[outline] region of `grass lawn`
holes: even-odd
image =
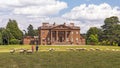
[[[13,54],[11,54],[9,53],[9,49],[15,48],[16,49],[24,48],[29,49],[32,47],[28,45],[24,46],[12,45],[8,45],[10,46],[0,46],[0,68],[120,68],[120,51],[112,51],[114,49],[118,49],[120,50],[120,47],[114,46],[40,46],[39,52],[31,54],[20,54],[17,52]],[[81,51],[70,51],[65,49],[68,48],[84,48],[88,49],[93,48],[99,48],[103,50],[101,51],[96,51],[98,50],[93,51],[89,51],[85,50]],[[51,52],[47,50],[50,48],[54,48],[56,50]],[[108,51],[106,51],[106,47],[107,48],[111,49]]]

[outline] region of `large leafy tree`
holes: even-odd
[[[114,16],[107,18],[104,20],[104,25],[102,26],[103,32],[103,37],[102,35],[103,39],[101,40],[105,41],[109,41],[110,45],[113,45],[113,43],[118,43],[119,39],[120,40],[119,36],[120,38],[120,27],[119,23],[118,25],[119,21],[118,17]]]
[[[21,30],[20,30],[16,21],[17,20],[13,20],[9,19],[9,21],[6,27],[6,29],[10,31],[11,35],[15,37],[14,38],[19,40],[22,39],[23,34]]]
[[[94,44],[98,44],[98,35],[96,34],[92,35],[94,34],[91,34],[88,39],[88,41],[87,39],[88,43],[94,45]]]
[[[112,32],[112,36],[107,38],[112,38],[108,40],[112,43],[110,44],[116,43],[120,43],[120,25],[118,24],[114,26]]]
[[[98,34],[100,29],[99,29],[96,27],[91,27],[87,32],[87,37],[89,37],[92,33],[93,35]]]
[[[96,27],[91,27],[87,32],[86,36],[88,36],[86,38],[87,44],[97,44],[100,39],[101,33],[102,33],[101,29],[99,29]]]
[[[5,28],[2,32],[2,36],[3,44],[9,44],[9,35],[7,34],[9,34],[6,30]]]
[[[33,35],[38,36],[38,31],[39,33],[38,29],[34,29],[35,34]]]
[[[2,36],[3,44],[9,44],[10,40],[15,38],[12,34],[12,32],[11,34],[9,29],[3,29],[2,32]]]
[[[30,24],[27,29],[28,31],[28,36],[34,36],[35,34],[35,32],[33,26]]]
[[[0,32],[1,32],[6,28],[0,28]]]

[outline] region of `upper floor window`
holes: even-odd
[[[76,41],[78,41],[78,38],[76,38]]]
[[[70,33],[73,34],[73,31]]]
[[[44,33],[46,32],[42,31],[42,35],[46,34]]]
[[[76,31],[76,34],[78,34],[78,31]]]

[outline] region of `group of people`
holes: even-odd
[[[37,44],[35,48],[36,52],[38,52],[39,46]],[[34,45],[32,45],[31,50],[32,48],[32,52],[34,52]]]

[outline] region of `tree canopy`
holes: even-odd
[[[120,26],[118,17],[114,16],[107,18],[104,20],[104,25],[102,26],[103,32],[103,38],[104,42],[105,40],[109,41],[110,45],[113,45],[113,43],[118,43],[118,42],[120,38],[119,39],[120,31]]]
[[[27,29],[27,30],[26,32],[24,29],[25,35],[30,36],[38,36],[38,29],[34,29],[34,27],[30,24]]]
[[[34,36],[35,34],[35,32],[33,26],[30,24],[27,29],[28,31],[28,36]]]
[[[0,28],[0,39],[1,39],[0,44],[6,45],[6,44],[13,44],[13,43],[11,43],[11,40],[13,40],[14,39],[18,41],[18,43],[17,44],[19,44],[19,40],[22,40],[22,36],[23,36],[23,34],[22,31],[19,28],[17,23],[16,20],[11,20],[10,18],[7,24],[6,28]],[[1,38],[2,38],[2,39]],[[15,43],[15,42],[14,42]]]
[[[87,34],[87,38],[86,41],[87,39],[87,44],[97,44],[99,39],[98,37],[100,29],[99,29],[95,27],[91,27],[87,32],[86,36]]]
[[[95,43],[95,39],[93,39],[93,38],[97,37],[96,38],[98,37],[98,41],[100,44],[109,45],[114,45],[120,43],[120,23],[119,25],[120,22],[118,18],[119,17],[114,16],[107,18],[104,20],[104,25],[100,26],[103,28],[99,29],[96,27],[91,27],[87,32],[87,42],[90,42],[94,41]],[[97,36],[95,36],[96,34]],[[90,40],[92,39],[92,41]]]
[[[20,30],[16,21],[17,20],[13,20],[9,19],[9,21],[6,27],[6,29],[10,31],[10,32],[14,37],[16,39],[22,39],[23,34],[21,30]]]

